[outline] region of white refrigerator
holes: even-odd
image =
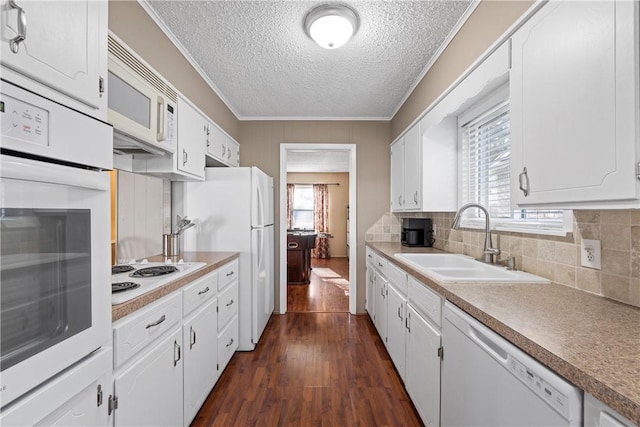
[[[194,228],[182,234],[182,251],[231,251],[240,253],[239,266],[239,350],[250,351],[254,349],[274,309],[274,254],[273,207],[273,179],[256,167],[206,168],[205,182],[172,182],[172,215],[186,216],[196,224]]]

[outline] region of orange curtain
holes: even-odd
[[[328,224],[329,205],[328,185],[324,184],[313,184],[314,200],[314,224],[316,233],[329,233]],[[330,257],[328,239],[327,237],[317,237],[315,247],[313,251],[313,257],[322,259]]]

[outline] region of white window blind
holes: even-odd
[[[294,186],[293,209],[292,227],[295,229],[314,229],[314,198],[312,185],[303,185],[299,184]]]
[[[490,214],[493,228],[509,231],[528,232],[547,234],[565,234],[571,228],[571,211],[549,210],[511,209],[510,172],[510,108],[508,100],[488,108],[478,115],[460,126],[462,179],[462,203],[477,203],[486,207]],[[484,226],[484,215],[476,209],[468,209],[461,224],[466,227],[477,227]],[[479,111],[475,106],[474,112]]]

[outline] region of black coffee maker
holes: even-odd
[[[432,227],[432,220],[429,218],[402,218],[401,243],[403,246],[422,247],[431,247],[435,241],[432,236],[433,232]]]

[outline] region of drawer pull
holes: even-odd
[[[178,344],[176,340],[174,340],[174,368],[177,364],[179,360],[180,362],[181,358],[181,348],[179,344]],[[177,349],[177,359],[175,355]]]
[[[201,295],[206,293],[211,289],[207,286],[205,289],[199,292],[198,291],[198,295]]]
[[[232,276],[234,273],[234,271],[232,271],[228,273],[227,272],[226,277]]]
[[[234,300],[233,299],[231,300],[226,305],[226,307],[228,307],[234,304]]]
[[[196,342],[196,333],[192,326],[190,328],[190,333],[191,337],[190,342],[190,349],[192,349]]]
[[[229,342],[226,346],[227,348],[231,346],[234,342],[233,338],[231,338]]]
[[[157,326],[164,322],[166,320],[166,316],[164,315],[162,315],[160,319],[147,325],[145,329],[149,329],[149,328]]]

